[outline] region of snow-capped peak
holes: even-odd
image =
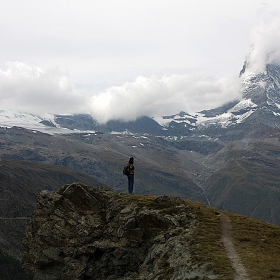
[[[12,127],[14,126],[23,127],[27,129],[33,130],[37,130],[43,132],[51,134],[58,133],[66,133],[65,129],[61,128],[57,126],[54,120],[55,116],[52,114],[45,114],[41,116],[36,115],[24,112],[21,112],[17,110],[7,109],[2,109],[4,110],[0,110],[0,126],[3,127]]]

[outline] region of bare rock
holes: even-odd
[[[146,200],[145,196],[132,196],[120,194],[105,187],[96,188],[73,183],[64,187],[56,192],[42,191],[38,198],[36,211],[26,230],[26,235],[23,242],[25,248],[24,257],[24,267],[28,274],[32,275],[34,280],[93,279],[177,279],[184,279],[191,269],[189,260],[191,256],[188,250],[188,241],[195,223],[195,216],[189,206],[180,198],[160,197],[150,200]]]

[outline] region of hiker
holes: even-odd
[[[125,166],[124,169],[123,174],[127,175],[128,181],[128,190],[129,194],[132,194],[133,192],[134,181],[134,177],[135,169],[133,163],[134,165],[134,158],[130,156],[129,161]]]

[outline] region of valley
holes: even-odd
[[[183,198],[199,201],[212,206],[270,222],[280,225],[278,202],[280,198],[279,172],[280,162],[279,156],[280,152],[279,135],[278,129],[262,129],[262,134],[255,130],[248,130],[245,138],[233,141],[225,140],[221,136],[217,139],[210,138],[206,139],[178,138],[176,140],[157,136],[136,134],[81,133],[50,135],[14,127],[0,130],[1,140],[1,147],[0,156],[6,158],[63,167],[80,172],[113,189],[123,193],[127,192],[126,179],[121,170],[131,155],[135,158],[136,174],[135,193],[142,194],[179,196]],[[268,207],[267,211],[263,211],[263,207]],[[257,133],[258,138],[254,138]]]

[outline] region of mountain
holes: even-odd
[[[1,193],[5,198],[0,208],[5,219],[0,240],[0,250],[18,259],[22,258],[22,249],[19,238],[22,234],[35,205],[38,193],[43,189],[57,188],[67,183],[78,182],[95,185],[99,182],[122,194],[127,193],[127,184],[126,177],[122,175],[122,169],[129,156],[134,156],[136,169],[135,188],[135,195],[178,196],[184,199],[196,201],[228,211],[280,225],[280,210],[279,206],[280,192],[279,174],[280,160],[279,102],[280,68],[274,65],[267,65],[265,72],[253,75],[242,71],[243,87],[243,95],[242,99],[211,110],[204,110],[193,115],[183,112],[171,116],[155,117],[143,117],[131,122],[113,121],[100,125],[88,115],[56,115],[36,116],[8,110],[0,112],[0,156],[3,166]]]
[[[280,67],[273,65],[268,65],[263,73],[248,75],[245,64],[240,78],[243,79],[243,95],[242,99],[214,109],[201,111],[194,115],[182,112],[176,115],[160,117],[143,117],[131,122],[110,121],[106,124],[100,125],[88,115],[54,115],[38,116],[16,113],[12,111],[1,111],[0,123],[8,125],[0,129],[1,141],[0,157],[64,166],[85,173],[99,181],[121,192],[126,192],[125,180],[120,173],[127,157],[134,154],[138,167],[137,175],[138,182],[136,190],[140,193],[179,195],[185,198],[193,198],[221,208],[280,224],[280,220],[276,218],[278,212],[275,200],[272,204],[268,201],[269,193],[278,193],[280,187],[277,182],[278,176],[275,172],[278,166],[279,144],[279,104]],[[228,185],[227,189],[238,190],[239,195],[233,197],[231,192],[224,192],[220,199],[215,199],[223,189],[220,183],[225,181]],[[273,214],[261,215],[261,211],[253,211],[259,205],[271,205]],[[246,202],[251,207],[240,207],[236,199],[242,197],[247,192]],[[247,180],[256,173],[263,174],[263,180]],[[241,181],[228,179],[241,174],[244,170],[244,177]],[[247,188],[253,190],[236,189],[240,182]],[[248,194],[256,191],[258,199],[252,199]],[[253,169],[248,166],[253,163],[253,158],[258,159]],[[233,168],[230,172],[230,176],[226,175],[228,168]]]
[[[220,128],[227,129],[240,124],[251,124],[260,123],[270,127],[280,127],[279,117],[280,111],[280,67],[273,65],[267,65],[264,72],[256,74],[246,74],[246,63],[240,77],[243,81],[243,94],[242,99],[211,110],[205,110],[192,115],[182,112],[176,115],[148,118],[150,117],[142,117],[134,121],[119,121],[111,120],[106,123],[101,125],[89,115],[84,114],[76,115],[53,115],[49,114],[42,116],[36,116],[31,114],[18,112],[10,110],[0,110],[0,126],[7,127],[18,126],[52,134],[55,133],[65,133],[89,131],[96,131],[104,133],[120,132],[121,133],[125,132],[154,135],[159,136],[196,136],[204,133],[212,135],[212,130]]]
[[[273,65],[267,65],[264,72],[256,74],[246,74],[246,62],[240,74],[243,81],[243,94],[242,99],[226,104],[221,107],[202,111],[193,115],[183,112],[170,116],[150,117],[142,117],[134,121],[123,121],[111,120],[104,124],[100,124],[89,115],[85,114],[71,115],[55,115],[49,114],[42,116],[36,116],[31,114],[18,112],[10,110],[0,110],[0,126],[7,127],[17,126],[37,130],[48,133],[65,133],[89,131],[91,132],[96,131],[104,133],[120,132],[121,133],[126,132],[159,136],[196,136],[204,133],[208,133],[212,134],[211,130],[221,128],[225,129],[242,124],[251,124],[260,123],[270,127],[280,127],[280,122],[279,118],[280,110],[280,67]]]
[[[184,200],[178,197],[121,194],[104,187],[92,187],[81,184],[71,184],[63,187],[56,192],[42,191],[39,196],[36,210],[26,230],[26,235],[23,242],[25,248],[24,257],[24,269],[35,279],[97,279],[131,280],[140,279],[168,279],[172,280],[189,279],[253,279],[257,280],[270,279],[280,279],[280,261],[277,257],[280,253],[280,228],[274,225],[208,207],[200,203]]]
[[[280,67],[273,65],[267,65],[266,70],[262,73],[257,74],[245,75],[246,71],[246,66],[242,73],[243,77],[242,100],[231,102],[221,107],[209,110],[202,111],[192,116],[183,112],[177,115],[158,118],[154,118],[157,122],[161,124],[172,134],[177,130],[177,135],[185,136],[186,135],[194,135],[205,134],[210,136],[217,135],[217,133],[225,134],[229,131],[237,129],[243,129],[243,131],[249,132],[254,130],[254,126],[247,131],[243,127],[262,125],[272,128],[279,128],[280,124]]]

